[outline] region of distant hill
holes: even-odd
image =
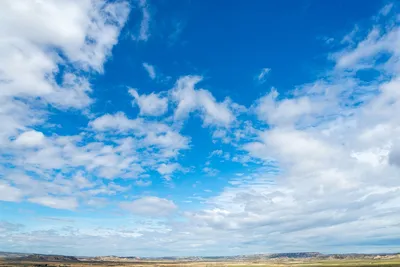
[[[50,262],[75,262],[79,261],[78,258],[72,256],[54,255],[53,255],[34,254],[30,255],[21,257],[18,257],[17,260],[22,261],[31,261]]]
[[[6,252],[0,252],[0,258],[6,258],[10,260],[25,261],[50,262],[73,262],[82,261],[89,262],[87,261],[100,262],[126,262],[149,261],[168,261],[191,262],[211,261],[215,262],[222,261],[238,261],[236,262],[245,261],[276,261],[298,259],[347,259],[383,259],[400,258],[400,254],[389,253],[373,254],[324,254],[317,252],[306,252],[284,253],[272,253],[247,255],[225,256],[210,256],[174,257],[137,257],[133,256],[129,257],[107,256],[87,257],[81,257],[79,258],[71,256],[55,255],[33,254]]]
[[[294,253],[279,253],[259,254],[247,255],[225,256],[199,256],[177,257],[123,257],[113,256],[93,257],[81,258],[82,261],[102,261],[106,262],[109,261],[116,262],[150,261],[168,261],[191,262],[214,261],[212,262],[225,261],[231,261],[235,262],[246,261],[273,261],[297,259],[368,259],[379,259],[400,258],[400,255],[396,254],[324,254],[317,252],[298,252]]]
[[[0,258],[15,258],[22,257],[30,255],[29,253],[24,253],[8,252],[4,252],[0,251]]]
[[[279,253],[271,254],[267,257],[270,258],[307,258],[320,257],[324,255],[318,252],[299,252],[297,253]]]

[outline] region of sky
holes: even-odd
[[[92,256],[100,255],[140,256],[230,255],[281,252],[314,251],[325,253],[361,253],[400,252],[400,99],[400,14],[398,1],[322,1],[314,0],[288,1],[114,0],[1,0],[0,6],[0,251]]]

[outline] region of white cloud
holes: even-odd
[[[144,138],[144,143],[150,145],[156,145],[160,147],[174,149],[185,149],[189,148],[188,145],[189,141],[187,137],[185,137],[178,133],[171,130],[157,133],[153,132],[149,132],[145,139]]]
[[[135,185],[138,186],[144,187],[149,186],[153,183],[150,181],[139,180],[135,182]]]
[[[17,4],[13,1],[6,0],[1,2],[1,25],[7,25],[7,27],[0,27],[0,35],[4,41],[0,47],[2,62],[0,66],[2,80],[9,81],[2,86],[3,95],[36,96],[51,97],[56,103],[65,99],[53,97],[53,93],[74,94],[74,90],[69,90],[71,85],[64,88],[57,85],[53,77],[59,71],[58,64],[72,63],[78,68],[102,71],[102,66],[110,52],[113,45],[117,43],[118,34],[126,19],[129,12],[127,2],[118,2],[106,5],[103,1],[68,1],[50,2],[22,1]],[[56,48],[65,56],[67,62],[58,55]]]
[[[21,191],[17,188],[13,187],[6,183],[0,181],[0,200],[3,201],[7,201],[16,202],[21,200],[23,195]]]
[[[83,173],[78,173],[73,177],[73,181],[79,189],[83,189],[92,188],[96,186],[93,182],[90,182],[86,177],[85,178]]]
[[[360,30],[359,26],[357,25],[355,25],[352,31],[347,34],[342,38],[341,43],[342,44],[353,45],[356,41],[356,36]]]
[[[9,193],[16,192],[17,198],[11,199],[8,201],[19,201],[24,200],[57,209],[66,209],[73,210],[78,208],[78,204],[88,203],[92,200],[98,199],[97,195],[113,195],[120,192],[127,191],[126,187],[117,186],[110,182],[107,186],[98,179],[95,181],[90,181],[85,177],[83,177],[84,173],[83,171],[76,173],[70,172],[67,177],[63,176],[56,172],[52,172],[49,170],[40,174],[44,177],[34,178],[25,174],[21,173],[23,168],[19,167],[20,171],[8,173],[4,179],[15,186],[7,190]],[[25,169],[29,169],[31,162],[27,162]],[[36,162],[34,164],[39,165]],[[52,159],[44,159],[48,160]]]
[[[114,114],[106,114],[94,120],[89,122],[89,126],[91,126],[94,130],[99,131],[114,131],[122,133],[126,132],[135,133],[139,136],[143,136],[149,133],[161,133],[166,132],[171,129],[167,124],[149,121],[142,118],[129,119],[123,112],[118,112]]]
[[[108,114],[101,116],[90,122],[90,126],[97,130],[103,131],[110,130],[114,130],[125,131],[136,127],[140,124],[139,120],[132,120],[128,119],[124,113],[120,112],[119,112],[113,115],[109,114]]]
[[[95,131],[116,132],[122,134],[127,134],[135,136],[141,140],[140,146],[155,146],[172,150],[179,149],[187,149],[190,140],[166,124],[162,123],[146,121],[146,120],[140,118],[136,119],[128,119],[124,113],[120,112],[113,115],[109,114],[104,115],[90,122],[89,124]]]
[[[7,25],[7,27],[0,27],[0,35],[4,41],[0,48],[1,66],[1,79],[8,82],[1,85],[2,97],[42,97],[55,105],[82,107],[90,103],[86,95],[91,89],[83,77],[77,77],[73,74],[66,72],[63,76],[64,83],[60,85],[56,84],[54,76],[60,71],[57,65],[67,63],[72,63],[78,68],[86,69],[90,68],[102,72],[102,65],[109,54],[112,46],[116,43],[119,32],[127,17],[129,10],[125,1],[112,4],[106,4],[101,1],[95,1],[60,1],[56,3],[52,2],[22,1],[17,4],[13,1],[1,1],[1,25]],[[57,53],[57,50],[65,56],[63,60]],[[12,102],[15,106],[18,102]]]
[[[150,37],[150,33],[149,31],[151,18],[149,10],[149,6],[146,0],[138,0],[138,7],[139,7],[142,14],[142,17],[139,28],[139,32],[137,36],[132,36],[134,40],[142,41],[146,42],[149,38]]]
[[[219,149],[217,150],[212,151],[209,157],[218,156],[222,156],[223,155],[223,151]]]
[[[43,196],[41,197],[34,197],[27,200],[30,201],[30,202],[50,207],[52,208],[61,209],[73,210],[77,208],[78,204],[77,200],[75,198],[67,197],[57,197],[47,196]]]
[[[219,170],[209,167],[205,167],[201,170],[209,176],[216,176],[219,172]]]
[[[166,174],[170,174],[174,172],[175,171],[180,168],[180,165],[175,163],[176,164],[161,164],[157,169],[157,171],[161,174],[165,175]]]
[[[170,180],[171,174],[172,174],[177,171],[182,169],[182,167],[177,163],[162,163],[157,169],[157,170],[160,174],[164,176],[165,179]]]
[[[258,75],[256,76],[256,80],[261,84],[265,83],[267,79],[267,75],[270,73],[271,69],[269,68],[262,68]]]
[[[42,144],[43,144],[45,138],[43,134],[43,133],[34,130],[30,130],[23,133],[18,136],[15,141],[16,144],[22,146],[26,146],[31,147],[38,146]]]
[[[234,116],[230,108],[230,102],[227,98],[224,102],[219,103],[208,90],[201,89],[197,90],[194,88],[197,83],[200,82],[202,78],[198,76],[186,76],[179,79],[171,92],[172,100],[178,104],[173,115],[177,120],[184,119],[192,112],[199,111],[203,119],[204,125],[214,125],[227,126],[234,121]]]
[[[231,184],[215,197],[207,200],[210,208],[187,214],[188,218],[205,228],[211,227],[217,233],[234,232],[238,238],[249,238],[251,244],[256,243],[269,250],[285,250],[300,246],[308,250],[331,251],[342,245],[344,251],[348,251],[353,247],[348,242],[349,238],[356,244],[371,246],[376,240],[384,240],[390,236],[400,236],[396,221],[400,218],[392,211],[400,209],[396,203],[400,186],[398,171],[398,151],[399,135],[398,118],[392,115],[400,112],[399,75],[398,55],[400,46],[395,47],[393,41],[398,33],[397,26],[385,32],[377,31],[377,25],[373,28],[374,39],[371,34],[355,46],[355,50],[347,49],[334,54],[344,56],[346,69],[338,68],[328,72],[326,77],[311,84],[301,86],[289,97],[278,100],[275,90],[257,101],[254,109],[261,120],[268,123],[268,127],[259,127],[255,138],[251,135],[248,142],[241,147],[252,157],[263,161],[265,166],[255,173],[232,179]],[[347,70],[353,68],[358,68],[368,66],[391,78],[387,81],[376,80],[367,85],[359,81],[356,74]],[[376,63],[376,53],[390,53],[390,59],[383,63]],[[243,243],[238,241],[237,245],[244,249]],[[348,99],[357,98],[354,102]]]
[[[149,196],[147,197],[143,197],[138,199],[131,202],[122,202],[120,205],[121,208],[131,212],[134,214],[141,216],[160,217],[168,216],[177,210],[177,206],[170,200],[163,198],[153,197]]]
[[[217,103],[215,99],[209,91],[205,90],[198,90],[197,95],[198,99],[201,106],[201,111],[203,114],[203,121],[205,125],[228,125],[234,121],[234,117],[229,107],[229,100],[222,103]]]
[[[112,2],[85,0],[60,0],[55,2],[22,0],[18,2],[6,0],[0,3],[0,38],[3,40],[0,45],[0,117],[3,126],[0,126],[0,148],[8,153],[0,155],[2,163],[1,175],[9,184],[2,184],[2,188],[8,192],[1,195],[9,201],[31,200],[42,205],[58,208],[74,209],[79,203],[73,199],[83,199],[96,193],[80,192],[81,187],[74,185],[80,181],[72,181],[62,176],[68,174],[70,178],[76,174],[74,168],[89,163],[86,170],[94,169],[100,173],[105,169],[96,164],[100,158],[101,145],[77,143],[86,137],[84,132],[76,136],[60,136],[56,134],[47,138],[41,131],[32,130],[50,126],[46,123],[49,107],[63,112],[70,109],[84,109],[93,102],[90,95],[92,90],[87,77],[103,72],[103,65],[110,55],[112,47],[118,42],[118,36],[129,14],[129,4],[125,1]],[[95,183],[96,190],[105,185]],[[6,163],[16,168],[5,168]],[[26,171],[31,177],[24,175]],[[122,165],[116,168],[124,169]],[[83,188],[89,188],[87,183]]]
[[[125,141],[120,143],[119,147],[114,148],[107,157],[101,157],[99,162],[94,162],[95,166],[109,166],[111,170],[119,171],[116,173],[110,173],[110,177],[115,177],[120,171],[116,162],[122,160],[124,161],[129,160],[127,166],[121,165],[128,170],[143,172],[147,169],[157,170],[162,175],[166,178],[171,179],[173,171],[167,172],[172,166],[180,166],[175,162],[181,151],[189,148],[190,139],[180,134],[176,129],[172,128],[166,124],[147,121],[143,119],[129,119],[122,113],[118,113],[113,115],[107,114],[92,121],[89,125],[96,131],[101,131],[107,133],[105,134],[128,136]],[[120,150],[124,151],[125,160],[120,154]],[[164,163],[172,160],[172,163]],[[129,165],[134,163],[136,165]]]
[[[148,95],[143,94],[139,96],[138,92],[134,89],[130,89],[129,92],[134,98],[134,103],[135,103],[139,106],[141,115],[156,116],[160,116],[166,113],[168,109],[168,99],[164,97],[162,97],[158,94],[152,93]]]
[[[390,3],[386,5],[379,11],[379,15],[386,16],[388,15],[393,8],[394,7],[394,3]]]
[[[398,48],[400,44],[400,36],[398,28],[394,28],[390,30],[385,34],[381,33],[387,29],[383,29],[376,27],[369,32],[367,37],[363,40],[357,44],[355,48],[351,48],[337,53],[332,56],[336,61],[336,67],[340,69],[358,69],[380,67],[375,65],[377,59],[376,55],[383,52],[388,53],[397,58],[399,54]]]
[[[306,115],[310,115],[314,113],[320,109],[320,103],[312,103],[309,97],[305,97],[289,99],[285,99],[280,101],[277,101],[278,92],[273,88],[271,92],[257,100],[256,104],[254,108],[256,113],[259,118],[267,122],[272,125],[279,124],[292,124],[300,119]]]
[[[143,66],[144,68],[147,72],[150,78],[153,80],[156,78],[156,74],[154,66],[149,64],[145,62],[144,61]]]

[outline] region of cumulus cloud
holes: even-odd
[[[41,96],[46,97],[58,92],[67,93],[63,88],[57,88],[53,75],[59,71],[58,64],[66,63],[58,55],[55,49],[48,52],[44,47],[53,47],[60,50],[68,61],[84,69],[90,68],[101,72],[103,64],[110,52],[113,45],[117,43],[118,34],[126,19],[129,12],[127,2],[118,2],[111,4],[107,4],[102,1],[84,1],[39,2],[23,1],[18,5],[11,1],[2,1],[2,25],[9,25],[0,29],[0,34],[6,41],[2,43],[1,52],[2,63],[1,67],[2,79],[9,82],[2,85],[2,91],[20,95]],[[71,93],[78,93],[73,90],[66,90]],[[47,17],[46,23],[40,18]],[[23,72],[24,79],[19,78]],[[87,40],[97,40],[91,43]],[[17,17],[24,18],[16,21]],[[34,13],[30,12],[35,9]]]
[[[104,62],[110,54],[112,46],[117,43],[119,33],[128,17],[129,9],[127,2],[121,1],[110,3],[89,0],[48,2],[24,1],[17,3],[8,0],[1,2],[0,7],[0,36],[3,41],[0,46],[0,80],[4,82],[0,83],[0,102],[2,106],[0,113],[3,122],[8,122],[6,128],[1,127],[0,134],[4,140],[27,127],[43,122],[47,103],[61,109],[70,108],[83,108],[92,102],[90,98],[91,87],[85,75],[79,76],[75,73],[89,71],[102,72]],[[62,70],[60,66],[66,65],[71,66]],[[62,81],[57,83],[56,76]]]
[[[177,105],[174,114],[175,119],[184,119],[192,112],[196,111],[200,112],[202,118],[205,125],[218,125],[227,126],[234,121],[234,116],[229,106],[230,102],[227,98],[224,102],[218,102],[209,91],[202,89],[195,90],[195,85],[203,79],[198,76],[186,76],[179,79],[176,83],[171,93],[172,99]]]
[[[0,91],[1,119],[7,127],[0,127],[0,139],[3,144],[8,142],[9,137],[13,137],[21,131],[27,131],[26,127],[30,127],[42,123],[45,119],[47,104],[60,109],[75,108],[84,108],[92,102],[90,96],[91,88],[86,75],[78,76],[78,72],[103,72],[103,64],[109,55],[113,46],[117,43],[119,33],[127,18],[129,11],[128,3],[123,1],[112,3],[88,0],[78,1],[62,1],[54,2],[22,1],[18,3],[8,0],[0,2],[0,38],[3,40],[0,45]],[[67,68],[59,68],[66,65],[70,66]]]
[[[277,100],[279,93],[273,88],[270,93],[269,93],[257,100],[254,110],[259,118],[264,120],[272,125],[279,124],[292,124],[302,118],[303,116],[312,114],[317,109],[319,104],[313,103],[309,97],[305,97],[289,99],[285,99],[280,101]]]
[[[168,108],[168,99],[165,97],[163,97],[158,94],[152,93],[148,95],[143,94],[139,95],[137,91],[134,89],[130,89],[129,92],[134,98],[134,103],[135,103],[139,106],[141,115],[155,116],[159,116],[162,115],[167,112]]]
[[[15,141],[15,144],[22,146],[30,146],[28,147],[37,146],[43,144],[45,138],[44,137],[43,133],[34,130],[30,130],[28,131],[23,133],[18,136]]]
[[[110,150],[110,154],[106,157],[101,157],[101,162],[105,160],[103,168],[109,166],[110,170],[116,170],[110,173],[110,178],[121,174],[121,169],[116,162],[121,161],[121,167],[126,171],[126,175],[130,174],[130,171],[136,172],[136,176],[148,169],[157,171],[166,178],[171,179],[173,173],[176,168],[172,170],[172,166],[180,166],[175,162],[181,151],[189,148],[190,139],[182,135],[175,129],[165,123],[146,121],[142,118],[128,119],[124,113],[117,113],[113,115],[107,114],[102,116],[90,122],[90,126],[96,131],[103,132],[107,135],[121,135],[118,146]],[[122,139],[123,135],[126,139]],[[167,166],[166,162],[170,162]],[[125,158],[121,157],[123,154]]]
[[[159,217],[167,216],[176,211],[177,207],[173,202],[167,199],[163,198],[153,197],[149,196],[147,197],[143,197],[138,199],[131,202],[122,202],[120,205],[121,208],[140,216]]]
[[[96,130],[103,131],[110,130],[127,131],[125,130],[133,129],[139,125],[141,125],[139,120],[132,120],[128,119],[124,113],[120,112],[117,113],[113,115],[111,114],[106,114],[102,116],[97,118],[88,124]]]
[[[170,180],[170,175],[178,170],[182,169],[181,168],[180,164],[176,163],[167,163],[169,164],[163,163],[157,169],[158,172],[166,178],[164,179]]]
[[[114,132],[122,134],[134,135],[142,141],[139,145],[157,146],[162,148],[179,149],[184,149],[188,148],[189,138],[183,136],[173,128],[165,123],[146,121],[141,118],[131,119],[127,118],[125,114],[120,112],[113,115],[109,114],[104,115],[90,122],[89,124],[94,130],[106,132],[110,133]]]
[[[286,250],[291,247],[290,242],[296,241],[296,247],[333,251],[335,245],[345,245],[347,252],[351,246],[346,243],[350,239],[357,244],[373,244],[374,240],[400,234],[396,229],[398,216],[392,212],[399,209],[397,193],[399,189],[398,176],[398,120],[391,115],[399,112],[398,50],[397,42],[399,29],[396,25],[382,30],[380,25],[374,25],[368,35],[355,45],[333,54],[337,61],[336,69],[327,71],[326,77],[309,84],[300,86],[288,97],[278,99],[277,91],[273,90],[255,102],[254,109],[260,120],[268,124],[267,128],[258,130],[254,139],[240,146],[252,157],[264,161],[265,167],[243,179],[234,178],[221,194],[208,200],[210,208],[199,212],[187,213],[188,217],[202,226],[209,227],[221,232],[234,230],[238,236],[253,236],[250,241],[267,246],[276,240]],[[391,78],[385,81],[376,80],[367,85],[358,80],[356,74],[349,69],[372,68]],[[386,61],[377,63],[375,55],[386,52],[391,57]],[[269,242],[261,241],[268,236]],[[389,230],[381,232],[382,227]],[[348,100],[354,97],[356,101]]]
[[[8,152],[0,154],[2,163],[15,168],[1,168],[1,174],[6,183],[2,183],[2,199],[8,201],[26,200],[54,208],[75,209],[78,205],[78,200],[98,194],[100,192],[81,192],[77,189],[89,188],[89,182],[83,187],[75,186],[75,182],[83,185],[84,178],[72,181],[60,173],[74,176],[76,167],[88,160],[96,145],[77,145],[83,136],[45,136],[41,131],[32,129],[42,129],[46,121],[49,107],[62,112],[71,109],[82,110],[92,103],[91,95],[92,89],[87,75],[102,73],[104,63],[110,55],[112,48],[118,41],[119,34],[127,19],[129,12],[129,4],[125,1],[109,2],[92,0],[47,2],[39,1],[23,1],[17,2],[8,0],[0,3],[0,34],[3,41],[0,46],[0,92],[0,119],[7,125],[0,128],[0,149]],[[88,166],[86,170],[94,169],[102,173],[97,167],[103,157],[98,154]],[[93,187],[107,191],[106,186],[97,182]]]

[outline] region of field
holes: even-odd
[[[400,267],[400,259],[384,259],[374,260],[368,259],[346,260],[315,260],[311,259],[291,260],[281,260],[258,262],[191,262],[169,261],[148,261],[126,262],[96,262],[92,261],[72,262],[39,262],[17,261],[0,260],[0,267],[250,267],[287,266],[310,267],[329,266],[333,267],[337,266],[362,267],[375,267],[379,266],[390,267]]]

